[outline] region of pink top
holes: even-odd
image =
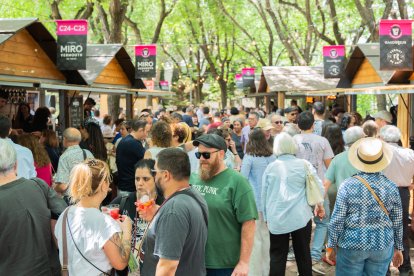
[[[37,164],[35,164],[35,168],[37,173],[37,177],[45,181],[49,186],[49,188],[52,184],[52,167],[51,162],[43,167],[38,168]]]

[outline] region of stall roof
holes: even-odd
[[[306,95],[306,91],[323,90],[333,89],[337,86],[338,79],[325,79],[323,73],[323,67],[297,66],[288,66],[284,67],[274,66],[266,66],[262,68],[262,74],[264,78],[262,77],[259,87],[259,92],[265,92],[268,85],[268,90],[272,92],[291,92],[297,95],[300,94]],[[248,95],[254,96],[255,94]]]
[[[411,72],[403,71],[380,71],[380,50],[379,43],[370,43],[368,44],[358,44],[351,55],[337,86],[339,88],[346,88],[367,86],[378,86],[382,84],[403,83],[409,83],[408,79]],[[380,78],[381,82],[373,82],[362,85],[360,84],[354,85],[353,81],[365,60],[368,61],[369,65],[374,69],[379,78]]]
[[[135,81],[135,69],[130,57],[123,46],[120,44],[106,44],[102,45],[94,44],[88,44],[87,51],[86,70],[79,70],[79,72],[86,81],[88,85],[92,85],[96,80],[108,64],[115,58],[116,58],[118,62],[127,76],[133,87],[140,88],[145,88],[145,86],[141,79]]]
[[[20,19],[0,19],[0,45],[23,29],[26,29],[35,41],[37,42],[48,57],[56,65],[57,51],[57,45],[55,39],[41,22],[38,22],[38,18],[22,18]],[[86,84],[86,83],[81,76],[78,71],[61,71],[67,82],[69,83]]]
[[[414,93],[414,85],[404,84],[399,85],[397,84],[393,84],[395,85],[375,86],[365,87],[343,88],[338,88],[334,90],[324,91],[315,91],[311,93],[321,93],[319,94],[329,93],[329,92],[333,94],[337,93],[338,94],[352,95],[361,94],[403,94],[410,93],[410,94]]]

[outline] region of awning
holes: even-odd
[[[336,88],[339,79],[324,79],[323,67],[299,66],[265,66],[261,68],[269,89],[272,93],[274,91],[298,93],[302,93],[303,91],[327,90]]]
[[[384,94],[407,94],[414,93],[414,85],[391,85],[387,86],[378,86],[362,88],[338,88],[334,90],[324,91],[323,90],[319,91],[314,91],[314,93],[326,93],[331,92],[340,94],[351,95],[365,94],[369,95]]]
[[[166,96],[171,96],[175,95],[175,93],[167,91],[157,90],[139,89],[128,89],[129,92],[139,96],[157,96],[161,97]]]

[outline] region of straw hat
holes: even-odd
[[[376,138],[368,137],[357,140],[350,148],[348,155],[349,160],[352,165],[357,169],[361,171],[369,173],[380,172],[388,166],[391,161],[393,153],[388,145],[382,141]]]
[[[273,125],[271,123],[268,119],[259,119],[259,121],[256,127],[259,128],[264,129],[262,130],[267,130],[274,129]]]

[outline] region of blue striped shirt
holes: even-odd
[[[351,177],[345,180],[339,189],[334,209],[329,226],[329,236],[328,247],[338,247],[353,250],[382,250],[393,244],[397,250],[403,250],[402,237],[403,233],[402,214],[402,206],[397,186],[390,180],[381,173],[366,173],[362,172],[357,174],[366,180],[381,200],[389,213],[389,218],[365,185],[355,178]]]

